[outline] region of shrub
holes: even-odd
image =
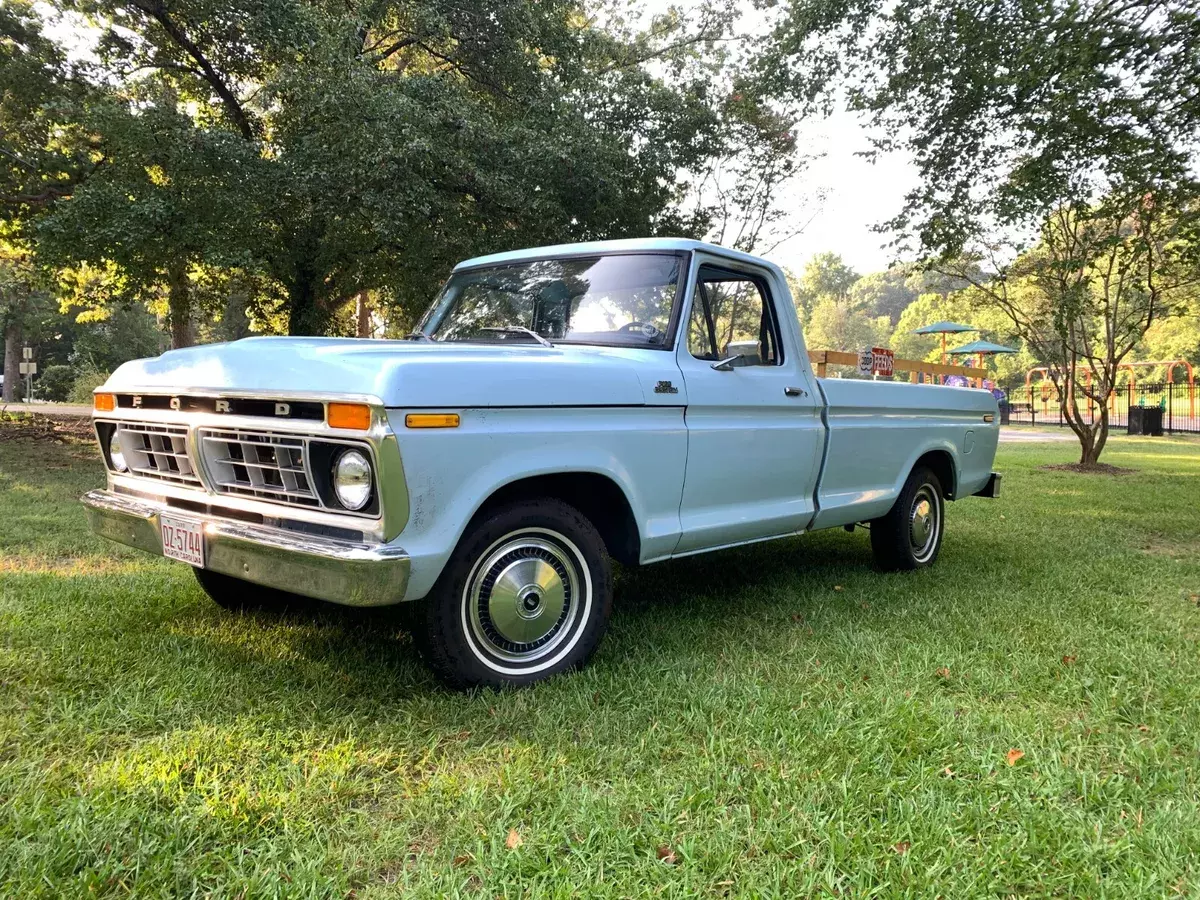
[[[71,402],[87,405],[92,405],[92,393],[108,379],[110,373],[101,371],[92,365],[87,364],[77,372],[71,388],[69,398]]]
[[[71,367],[64,365],[51,365],[44,370],[36,382],[35,393],[45,400],[56,402],[66,401],[71,394],[76,375]]]

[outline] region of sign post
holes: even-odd
[[[33,356],[33,348],[29,346],[24,346],[22,353],[23,361],[19,363],[19,374],[26,376],[27,383],[25,395],[25,402],[31,401],[33,396],[32,389],[32,377],[37,371],[37,367],[36,363],[32,362]]]

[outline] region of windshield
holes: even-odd
[[[578,258],[533,260],[528,262],[467,270],[451,276],[419,331],[428,338],[440,341],[497,341],[535,343],[540,338],[556,342],[665,347],[680,274],[681,258],[673,255],[631,254]]]

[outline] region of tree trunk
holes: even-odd
[[[171,336],[171,348],[176,349],[190,346],[195,342],[192,327],[190,284],[187,277],[186,262],[182,261],[171,266],[168,272],[168,318]]]
[[[21,330],[19,322],[13,321],[6,326],[4,336],[4,363],[3,367],[4,377],[2,396],[3,402],[13,402],[18,398],[19,366],[21,354]]]
[[[357,322],[356,333],[357,338],[370,338],[372,334],[371,309],[368,300],[368,291],[360,291],[356,296],[356,320]]]
[[[307,277],[298,280],[289,287],[289,336],[321,336],[327,333],[329,325],[328,311],[319,303],[313,283]]]

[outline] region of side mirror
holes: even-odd
[[[758,365],[761,361],[758,341],[730,341],[725,350],[729,356],[711,365],[713,369],[719,371],[731,371],[735,368],[748,365]]]

